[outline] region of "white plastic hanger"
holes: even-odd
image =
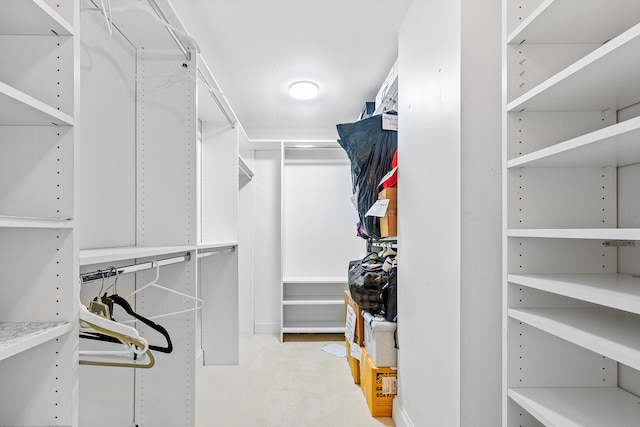
[[[100,316],[90,312],[85,305],[80,302],[80,320],[90,325],[95,325],[107,330],[129,337],[136,340],[141,338],[139,333],[135,328]]]
[[[114,362],[102,360],[94,360],[80,359],[79,364],[85,365],[104,366],[138,368],[149,368],[153,367],[155,363],[155,359],[152,353],[148,348],[148,342],[143,338],[134,339],[110,330],[102,328],[94,324],[88,324],[91,328],[101,333],[117,338],[123,344],[131,350],[131,354],[117,354],[121,352],[110,352],[94,351],[80,352],[81,355],[108,357],[115,356],[130,356],[134,354],[140,355],[147,359],[147,363],[133,362]]]
[[[183,298],[195,301],[196,305],[195,307],[168,313],[151,316],[144,316],[148,319],[154,319],[176,315],[201,309],[204,303],[202,299],[168,288],[158,284],[157,283],[160,274],[159,267],[160,267],[157,261],[150,261],[156,270],[156,276],[151,282],[137,289],[125,297],[125,300],[136,294],[149,287],[154,287],[182,296]]]

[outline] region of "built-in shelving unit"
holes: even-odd
[[[308,142],[302,143],[288,142],[283,144],[282,155],[282,277],[281,300],[281,334],[294,333],[343,333],[345,324],[344,311],[344,291],[347,287],[346,273],[348,260],[364,257],[363,240],[355,236],[353,229],[357,221],[357,213],[350,201],[351,191],[350,165],[343,150],[334,143],[323,141],[313,144]]]
[[[79,262],[84,281],[87,274],[113,268],[133,273],[83,282],[81,301],[86,304],[103,289],[114,290],[124,296],[146,287],[128,300],[142,316],[175,313],[158,319],[173,340],[172,353],[154,353],[157,363],[150,369],[111,369],[100,386],[111,391],[105,394],[91,381],[107,368],[83,365],[80,369],[80,425],[195,425],[195,389],[197,368],[205,364],[238,363],[237,300],[237,263],[238,169],[238,139],[242,129],[180,17],[176,7],[170,0],[145,0],[140,5],[147,14],[123,0],[111,0],[110,7],[117,11],[108,23],[98,2],[82,0],[82,137],[85,144],[79,154],[78,200],[80,215],[75,221],[79,229]],[[95,413],[108,406],[113,415],[96,420]],[[151,331],[141,324],[135,325],[143,337]],[[158,274],[157,283],[170,291],[148,286]],[[81,339],[81,350],[96,344]],[[192,310],[195,299],[202,301],[201,309]],[[158,270],[148,267],[158,261]]]
[[[284,277],[283,284],[282,307],[283,311],[283,333],[344,333],[344,320],[340,313],[344,311],[344,300],[343,293],[347,286],[346,277]]]
[[[78,267],[76,262],[74,189],[76,137],[74,128],[78,91],[77,81],[79,42],[77,35],[79,7],[74,1],[57,8],[46,1],[7,0],[0,3],[0,52],[6,60],[0,70],[0,251],[3,255],[0,261],[0,375],[2,379],[3,397],[0,402],[0,425],[43,425],[58,426],[77,425],[78,412],[77,399],[78,374],[77,361],[77,280]]]
[[[638,78],[640,68],[637,52],[640,45],[640,3],[628,0],[608,2],[563,0],[548,0],[518,4],[505,1],[507,95],[505,100],[504,171],[505,228],[504,327],[504,426],[574,425],[595,426],[636,426],[640,417],[640,345],[640,272],[638,268],[640,231],[640,198],[635,190],[640,182],[640,147],[637,143],[640,126]]]

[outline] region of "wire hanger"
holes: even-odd
[[[156,270],[155,278],[149,283],[137,289],[125,297],[125,300],[149,287],[154,287],[182,296],[182,297],[196,302],[196,306],[191,308],[168,313],[145,317],[150,320],[161,318],[189,312],[201,309],[204,303],[202,299],[168,288],[161,285],[157,284],[160,272],[159,271],[160,267],[157,261],[153,260],[150,261]]]

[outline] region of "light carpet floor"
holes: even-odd
[[[281,343],[278,335],[240,335],[240,363],[236,366],[208,366],[198,369],[196,385],[196,426],[201,427],[356,427],[393,426],[392,418],[372,418],[359,386],[354,383],[346,360],[321,350],[325,344],[341,342],[334,339],[327,341],[297,340]]]

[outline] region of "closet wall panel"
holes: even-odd
[[[179,51],[151,51],[144,49],[138,53],[137,153],[137,244],[148,246],[197,244],[196,179],[197,175],[196,164],[197,125],[196,106],[196,72],[195,61],[187,61]]]
[[[357,212],[351,201],[351,172],[350,165],[343,148],[327,149],[294,149],[285,149],[285,168],[283,184],[283,221],[285,225],[283,247],[283,277],[329,276],[346,278],[347,262],[363,254],[364,241],[356,235]]]
[[[96,13],[82,13],[81,72],[82,87],[81,91],[82,121],[80,136],[82,143],[79,147],[78,169],[81,179],[77,180],[78,189],[79,243],[81,249],[103,247],[130,246],[136,244],[136,64],[136,50],[116,28],[110,36],[103,15]]]
[[[280,329],[280,312],[281,302],[280,298],[281,274],[281,221],[280,216],[281,208],[280,199],[281,155],[279,150],[262,150],[256,149],[254,171],[256,220],[255,231],[255,333],[278,333]]]

